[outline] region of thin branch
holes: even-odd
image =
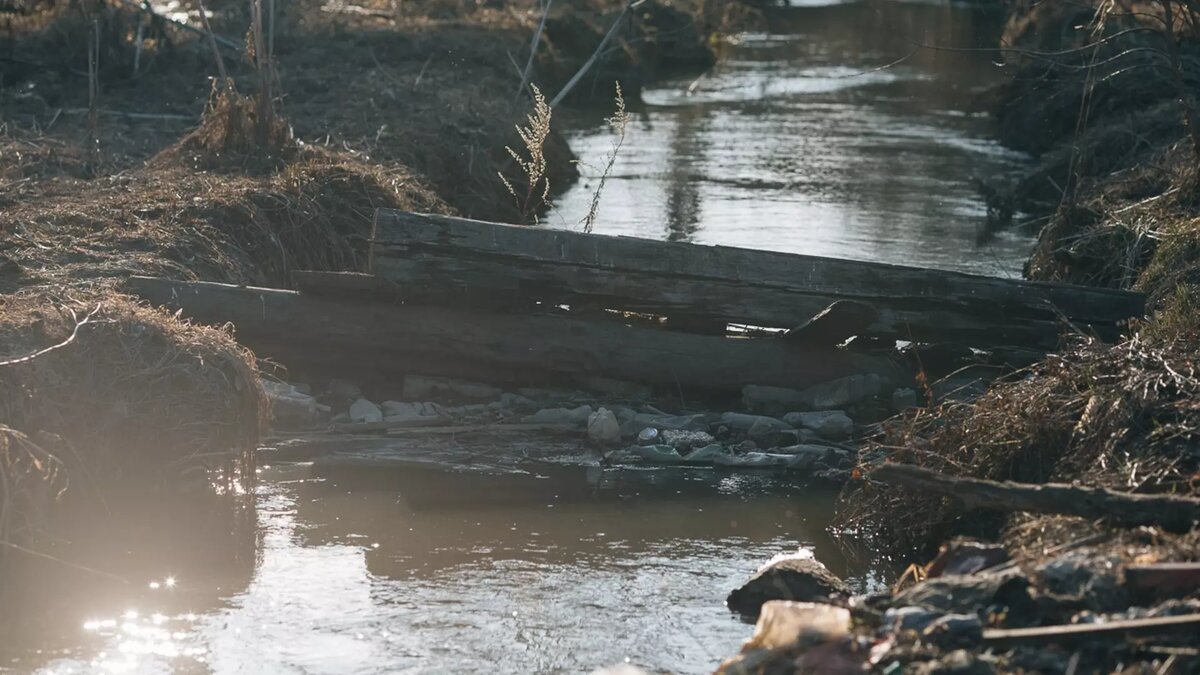
[[[0,366],[7,366],[20,364],[29,362],[50,352],[60,349],[69,345],[77,338],[80,328],[88,323],[92,323],[93,318],[101,308],[99,304],[81,321],[77,320],[73,310],[69,310],[72,315],[72,319],[76,321],[75,325],[70,336],[61,342],[56,344],[23,356],[0,361]]]

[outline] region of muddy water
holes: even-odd
[[[128,549],[86,554],[92,564],[116,569],[123,582],[77,572],[68,592],[45,588],[59,605],[23,626],[17,645],[6,646],[3,666],[52,673],[126,672],[305,673],[574,673],[627,660],[657,672],[707,673],[722,656],[733,652],[752,629],[723,610],[723,596],[764,560],[782,551],[808,550],[863,589],[880,583],[823,532],[833,501],[832,493],[784,484],[768,477],[697,470],[608,471],[601,481],[562,482],[555,497],[498,503],[485,494],[458,492],[452,478],[436,487],[450,497],[432,506],[413,506],[396,489],[314,479],[306,464],[264,469],[257,499],[256,555],[252,559],[215,565],[193,556],[204,547],[225,553],[243,546],[201,525],[206,515],[179,512],[124,534]],[[165,538],[180,530],[211,533],[173,556]],[[140,546],[155,554],[145,561]]]
[[[826,535],[834,494],[758,476],[698,471],[629,472],[555,484],[524,501],[451,481],[420,487],[443,498],[415,504],[399,486],[322,481],[303,464],[264,469],[252,509],[211,515],[204,508],[144,509],[135,504],[80,526],[66,554],[89,571],[40,560],[26,589],[35,597],[13,631],[0,638],[0,671],[63,673],[574,673],[627,660],[653,671],[700,674],[734,651],[751,630],[724,611],[723,597],[763,561],[780,552],[808,550],[861,590],[882,584],[884,564]],[[997,75],[980,54],[921,51],[888,70],[871,70],[911,53],[914,41],[963,46],[994,39],[995,19],[951,3],[872,2],[806,7],[772,15],[769,31],[745,37],[712,74],[663,82],[648,90],[602,198],[598,231],[1006,274],[1016,274],[1030,242],[1014,234],[976,245],[984,210],[969,180],[1010,172],[1023,161],[988,140],[985,120],[969,111],[975,92]],[[587,208],[595,178],[584,181],[561,198],[550,223],[573,228]],[[577,129],[571,137],[580,156],[598,163],[611,141],[599,125]]]
[[[918,49],[919,44],[966,48],[996,43],[1000,17],[960,3],[881,0],[832,4],[793,0],[799,7],[770,14],[766,32],[744,36],[714,71],[698,79],[692,75],[656,84],[644,92],[645,108],[636,110],[599,204],[598,232],[878,261],[1007,276],[1018,276],[1031,244],[1023,235],[1005,234],[981,246],[977,244],[987,211],[972,181],[1007,175],[1025,160],[989,139],[986,117],[979,113],[979,93],[1001,75],[987,53]],[[561,197],[546,221],[553,227],[575,228],[587,213],[613,138],[606,126],[596,119],[569,134],[586,178]]]

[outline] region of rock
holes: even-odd
[[[819,462],[825,462],[832,449],[825,446],[803,444],[773,449],[771,453],[792,456],[788,464],[790,468],[804,470],[812,468]]]
[[[978,646],[982,639],[983,624],[978,614],[947,614],[930,623],[922,632],[922,639],[943,648],[968,647]]]
[[[299,391],[294,387],[286,383],[263,380],[262,385],[268,399],[274,426],[281,429],[286,428],[301,428],[313,425],[317,420],[319,412],[319,405],[313,397]]]
[[[761,432],[770,429],[778,431],[794,428],[792,426],[776,418],[767,416],[728,412],[720,416],[719,422],[727,425],[734,430],[748,434],[757,424]]]
[[[878,394],[882,391],[883,380],[876,372],[849,376],[811,387],[802,391],[798,407],[813,410],[830,410],[841,409]]]
[[[656,463],[671,464],[683,463],[686,459],[670,446],[664,445],[646,445],[644,446],[632,446],[626,449],[629,452],[642,459]]]
[[[328,384],[328,391],[332,394],[339,397],[353,401],[361,398],[362,394],[361,389],[356,385],[346,380],[334,378],[330,380]]]
[[[963,613],[983,611],[993,605],[1009,608],[1014,615],[1027,613],[1032,610],[1033,602],[1028,592],[1029,582],[1019,570],[1013,569],[1002,572],[964,576],[947,576],[923,581],[897,594],[891,602],[894,607],[917,606],[949,613]]]
[[[381,408],[372,402],[364,398],[359,398],[351,404],[349,412],[350,417],[353,422],[368,423],[373,423],[382,422],[384,416]]]
[[[692,463],[716,463],[721,459],[732,455],[730,450],[719,444],[714,443],[691,450],[685,457],[685,461]],[[675,451],[679,452],[678,447]]]
[[[901,412],[918,406],[918,396],[915,390],[908,388],[896,389],[892,394],[891,401],[891,407],[894,412]]]
[[[775,444],[780,432],[789,428],[786,424],[773,418],[761,417],[753,424],[747,432],[748,439],[755,441],[760,447],[768,447]]]
[[[719,466],[747,468],[786,468],[793,459],[788,455],[776,455],[760,452],[749,452],[744,454],[736,454],[721,455],[713,458],[713,464]]]
[[[580,426],[586,426],[588,423],[590,418],[594,411],[592,407],[588,405],[582,405],[575,408],[570,411],[571,419],[571,423]]]
[[[607,444],[618,441],[621,437],[620,425],[614,413],[602,406],[587,418],[587,436],[594,441]]]
[[[800,391],[788,388],[758,385],[745,385],[742,390],[742,399],[744,407],[751,412],[761,414],[777,414],[803,406],[804,399]]]
[[[443,416],[447,414],[445,409],[439,404],[431,402],[425,402],[420,404],[424,415],[427,416]]]
[[[637,437],[637,441],[638,445],[647,445],[658,444],[661,439],[659,430],[653,427],[647,427],[638,432]]]
[[[399,402],[397,401],[388,400],[383,402],[379,405],[386,417],[410,418],[424,416],[424,409],[422,403]]]
[[[758,450],[758,445],[755,441],[751,440],[745,440],[737,445],[737,451],[746,453],[751,452]]]
[[[817,439],[817,435],[812,429],[786,429],[778,432],[775,436],[772,446],[786,447],[795,445],[806,444]]]
[[[762,605],[753,636],[746,643],[742,650],[759,649],[773,649],[788,646],[801,640],[812,642],[823,642],[849,635],[851,626],[851,616],[848,609],[827,604],[778,600],[771,600]]]
[[[842,411],[834,411],[804,412],[794,412],[784,415],[783,421],[791,426],[813,430],[819,437],[831,440],[844,440],[853,434],[854,422]]]
[[[818,561],[809,556],[801,554],[790,554],[775,557],[760,569],[748,582],[728,595],[726,603],[731,610],[746,616],[757,617],[763,604],[772,600],[791,600],[803,602],[828,602],[849,597],[850,589]]]

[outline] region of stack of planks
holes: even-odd
[[[1124,321],[1143,313],[1142,296],[1114,290],[1025,282],[883,264],[506,225],[379,209],[370,253],[370,273],[296,272],[296,291],[134,277],[128,290],[154,303],[172,307],[201,322],[234,325],[239,339],[263,356],[310,367],[382,375],[418,373],[514,383],[580,383],[598,377],[680,389],[737,390],[748,383],[799,388],[858,373],[896,374],[898,368],[886,355],[858,353],[833,346],[851,335],[993,347],[1050,348],[1068,325],[1110,338]],[[729,334],[729,325],[789,330],[794,335],[818,335],[818,341]]]

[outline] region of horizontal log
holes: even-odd
[[[1200,519],[1200,500],[1180,496],[1130,494],[1099,488],[1088,488],[1062,484],[1047,484],[1035,485],[949,476],[911,465],[890,462],[881,465],[871,473],[871,479],[911,489],[954,498],[969,508],[1072,515],[1093,519],[1106,518],[1125,526],[1159,525],[1172,532],[1188,532]]]
[[[344,370],[367,367],[377,376],[414,373],[452,376],[510,384],[581,383],[594,376],[688,390],[736,391],[748,383],[801,388],[859,372],[896,376],[898,368],[889,358],[828,348],[801,347],[781,341],[694,335],[626,325],[612,321],[592,321],[553,315],[505,315],[481,311],[356,301],[351,298],[312,296],[290,291],[132,276],[126,289],[150,302],[181,310],[187,316],[202,323],[234,325],[238,339],[261,355],[281,361]]]
[[[403,286],[414,298],[425,292],[444,294],[450,289],[487,298],[516,294],[554,303],[590,302],[617,309],[788,329],[802,324],[837,300],[853,300],[874,306],[879,311],[867,334],[925,341],[958,341],[981,347],[1004,344],[1053,346],[1063,325],[1061,316],[1110,337],[1119,323],[1144,312],[1144,298],[1138,294],[1112,290],[1010,280],[911,267],[734,248],[550,230],[380,209],[376,215],[371,251],[371,272]]]
[[[1125,587],[1145,591],[1151,591],[1157,594],[1169,594],[1175,592],[1191,593],[1200,587],[1200,562],[1176,562],[1139,565],[1129,565],[1124,568]]]

